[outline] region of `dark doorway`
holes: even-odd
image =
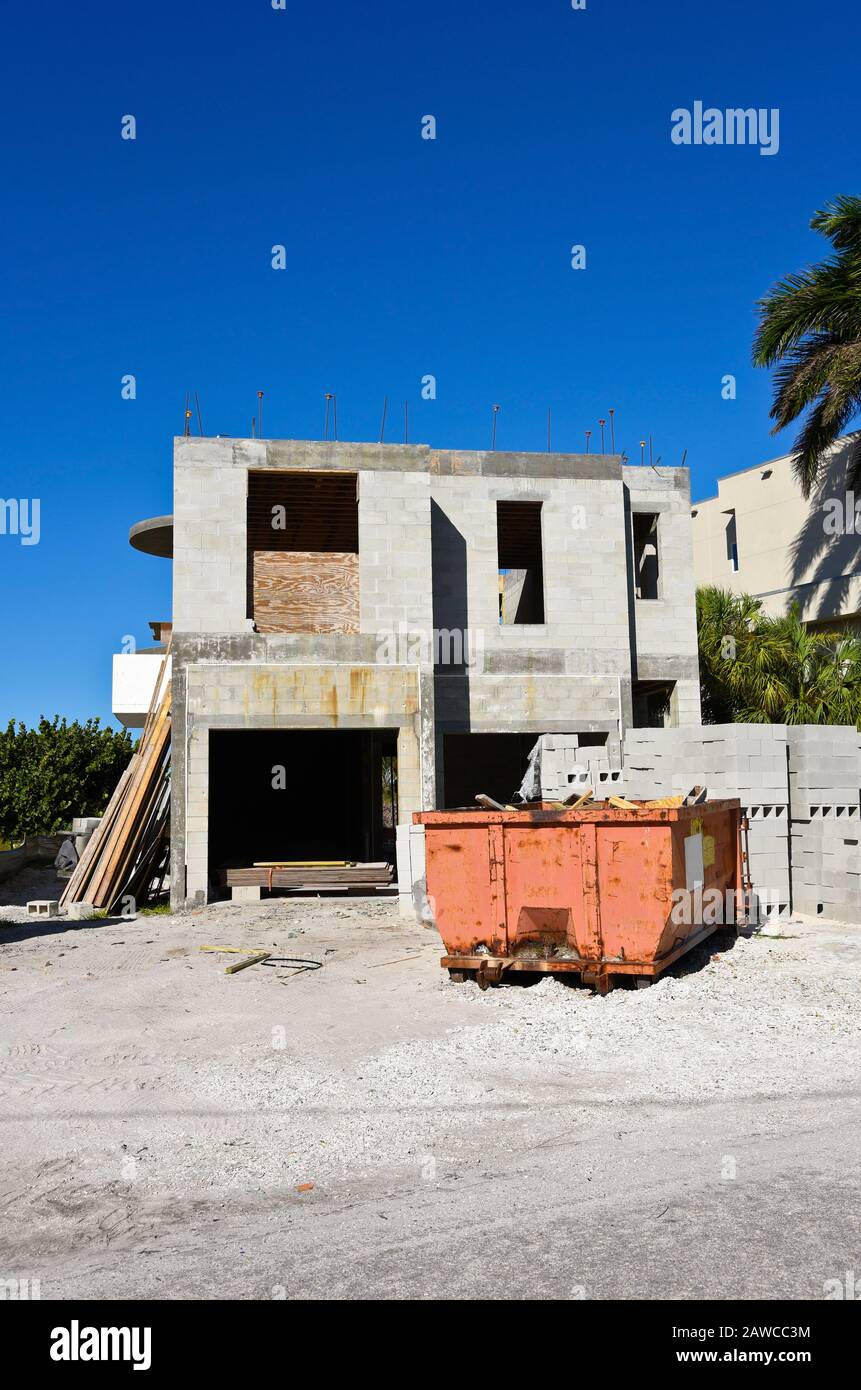
[[[483,793],[504,804],[509,803],[520,785],[526,772],[530,751],[538,739],[538,734],[467,734],[449,733],[444,736],[444,800],[440,804],[443,809],[474,807],[476,794]]]
[[[669,723],[675,682],[639,681],[632,684],[632,719],[633,727],[666,727]]]
[[[209,867],[211,879],[221,869],[277,860],[344,860],[362,862],[381,860],[394,862],[397,809],[397,731],[240,730],[210,732],[209,803]]]

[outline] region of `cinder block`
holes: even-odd
[[[245,903],[258,902],[261,900],[262,890],[260,886],[256,885],[241,885],[231,887],[231,898],[233,902]]]
[[[59,904],[57,900],[32,900],[27,903],[27,912],[29,916],[52,918],[57,917],[59,913]]]
[[[85,902],[69,903],[67,910],[67,915],[70,920],[91,920],[95,917],[96,909],[92,904]]]

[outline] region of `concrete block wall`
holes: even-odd
[[[792,870],[795,907],[809,915],[861,922],[861,811],[859,807],[860,762],[858,733],[853,726],[790,726],[789,730],[789,791],[792,821]]]
[[[701,697],[698,670],[698,657],[684,658],[685,669],[693,673],[683,678],[676,679],[670,710],[670,725],[682,727],[701,724]]]
[[[857,806],[859,798],[858,734],[854,726],[822,726],[804,725],[787,727],[789,754],[789,794],[793,819],[808,820],[830,807]]]
[[[683,729],[629,729],[623,742],[626,794],[636,799],[679,794],[698,782],[707,786],[710,797],[737,796],[749,821],[749,867],[753,884],[780,913],[792,910],[861,924],[861,811],[858,788],[861,783],[861,751],[855,727],[730,724]]]
[[[540,768],[541,796],[547,800],[564,800],[576,793],[582,793],[591,788],[596,798],[624,794],[619,744],[615,742],[608,746],[596,746],[580,742],[580,736],[574,732],[542,736],[537,745]]]
[[[430,475],[425,471],[359,472],[359,553],[360,631],[385,637],[389,633],[399,635],[404,627],[428,634],[433,628],[433,609],[430,579],[432,560],[431,546]]]
[[[533,700],[533,675],[594,677],[599,705],[620,704],[622,723],[630,722],[632,679],[676,681],[672,718],[695,721],[699,716],[692,589],[689,576],[690,527],[687,471],[624,468],[615,456],[437,452],[422,446],[388,446],[318,442],[179,438],[174,443],[174,632],[235,635],[251,630],[247,610],[246,504],[249,470],[344,470],[358,474],[360,631],[384,638],[410,629],[432,636],[434,628],[478,630],[482,651],[480,674],[500,677],[534,718],[523,731],[556,725],[566,714],[581,725],[583,714],[564,703],[574,687],[542,685],[540,701]],[[499,624],[496,502],[526,499],[542,503],[545,621],[535,626]],[[633,505],[661,511],[663,595],[657,608],[633,622],[628,497]],[[499,704],[491,682],[469,699],[468,720]],[[321,657],[339,661],[344,639],[331,633],[318,639]],[[596,719],[611,717],[604,707]]]
[[[272,446],[265,441],[176,439],[174,473],[174,575],[173,620],[175,632],[240,633],[251,629],[247,613],[247,514],[248,470],[270,470]],[[428,632],[432,629],[430,490],[430,473],[413,468],[362,471],[363,451],[333,454],[329,445],[321,455],[313,449],[296,452],[290,466],[308,469],[335,462],[342,470],[358,472],[360,571],[360,631],[370,633],[398,631],[402,625]],[[319,640],[333,656],[340,639],[337,634]]]
[[[425,846],[425,827],[405,822],[397,826],[396,838],[399,916],[429,924],[433,919],[433,909],[427,898]]]
[[[249,625],[246,616],[247,559],[246,554],[247,471],[256,452],[252,441],[204,440],[185,438],[175,440],[174,474],[173,630],[192,633],[246,631]]]
[[[666,796],[688,791],[695,782],[706,784],[712,797],[737,796],[747,805],[775,804],[788,805],[787,744],[786,726],[727,724],[650,729],[629,729],[625,736],[625,767],[629,794],[634,797]]]
[[[436,718],[439,728],[453,728],[464,722],[472,732],[534,732],[539,734],[549,729],[566,730],[572,728],[606,733],[618,743],[621,714],[621,694],[619,678],[609,677],[521,673],[502,671],[487,671],[465,678],[440,675],[437,680]]]
[[[634,632],[633,674],[637,681],[671,681],[675,683],[669,714],[669,724],[682,727],[701,723],[701,710],[695,608],[689,471],[681,468],[652,469],[626,466],[622,474],[628,498],[629,526],[635,513],[658,514],[659,598],[650,600],[631,598]]]
[[[430,494],[451,532],[462,539],[466,563],[466,610],[456,600],[436,604],[439,625],[456,625],[465,610],[471,628],[480,630],[485,651],[527,654],[536,649],[566,651],[572,673],[630,677],[630,645],[623,491],[618,467],[595,458],[578,466],[576,477],[433,476]],[[545,623],[517,625],[499,623],[497,502],[532,501],[541,503]]]
[[[634,600],[638,679],[661,679],[655,668],[663,657],[697,658],[697,643],[694,594],[692,528],[691,524],[689,471],[685,468],[648,468],[627,465],[623,470],[623,480],[628,493],[631,513],[658,513],[659,597],[654,600]],[[689,678],[696,677],[696,669],[690,667]],[[695,722],[699,719],[698,707]]]
[[[770,914],[788,914],[791,904],[786,726],[730,724],[658,729],[630,729],[624,740],[625,794],[635,799],[649,799],[686,793],[696,784],[705,785],[710,799],[738,797],[749,820],[748,845],[750,875]]]
[[[857,923],[861,920],[861,817],[857,806],[840,808],[839,813],[804,821],[792,821],[792,856],[793,902],[796,910],[810,915]]]

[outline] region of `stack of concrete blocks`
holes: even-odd
[[[575,733],[543,735],[540,740],[540,774],[542,799],[552,801],[563,800],[591,788],[596,799],[612,795],[623,795],[621,761],[618,744],[597,745],[581,744],[579,735]]]
[[[74,837],[74,848],[80,860],[92,835],[101,822],[102,817],[77,817],[72,820],[71,830]]]
[[[706,787],[709,799],[739,798],[749,822],[748,845],[750,877],[759,897],[762,916],[771,917],[787,916],[791,910],[789,801],[786,725],[727,724],[678,728],[630,729],[625,736],[624,776],[627,796],[633,799],[652,799],[688,793],[696,783]]]
[[[791,819],[791,856],[794,908],[805,914],[844,921],[861,922],[861,813],[859,809],[859,756],[858,733],[853,726],[804,726],[789,727],[789,776]]]
[[[683,793],[696,782],[706,785],[710,798],[739,797],[748,820],[749,871],[767,916],[784,915],[791,911],[861,924],[861,809],[859,803],[861,748],[855,726],[732,725],[628,730],[625,741],[625,779],[628,797],[646,799]]]
[[[577,734],[542,735],[539,741],[539,758],[541,793],[543,800],[563,800],[587,786],[588,771],[580,756],[579,739]]]

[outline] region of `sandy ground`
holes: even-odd
[[[78,924],[27,920],[19,906],[0,909],[0,1137],[0,1277],[40,1279],[42,1297],[275,1298],[822,1298],[824,1281],[861,1269],[859,1146],[861,929],[792,921],[770,937],[717,936],[649,990],[616,990],[605,998],[552,979],[480,992],[474,984],[452,985],[440,967],[437,933],[400,921],[393,901],[303,900],[211,906],[193,914]],[[273,961],[227,977],[227,957],[199,951],[202,943],[266,948]],[[0,899],[21,897],[0,883]]]

